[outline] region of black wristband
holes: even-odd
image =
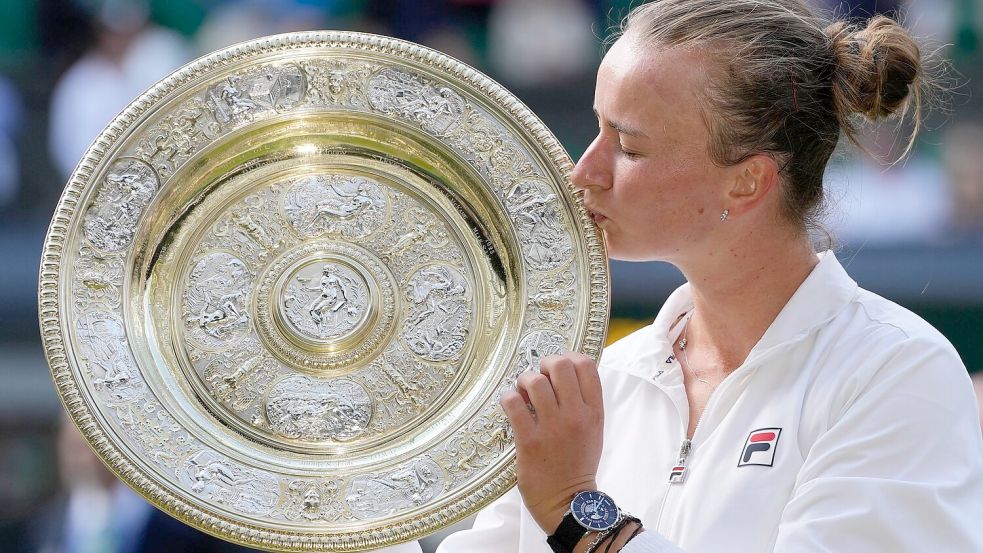
[[[572,553],[575,547],[587,532],[588,530],[576,521],[572,513],[568,512],[564,517],[554,533],[547,538],[547,543],[555,553]]]

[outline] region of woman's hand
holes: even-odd
[[[540,372],[528,371],[518,377],[516,391],[503,394],[501,404],[512,425],[517,453],[518,486],[526,506],[540,527],[549,535],[558,527],[574,495],[579,491],[597,489],[595,479],[603,443],[603,407],[600,381],[595,362],[579,352],[542,358]]]

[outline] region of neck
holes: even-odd
[[[762,239],[748,235],[716,254],[702,256],[701,262],[682,262],[678,264],[691,286],[694,303],[694,313],[688,324],[687,340],[698,346],[705,356],[716,359],[729,372],[740,366],[788,301],[819,261],[807,236],[803,236],[790,241],[787,236]]]

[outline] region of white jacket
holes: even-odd
[[[685,481],[669,484],[688,425],[688,407],[679,364],[672,358],[671,344],[681,330],[672,325],[693,306],[688,284],[672,293],[653,323],[605,349],[601,361],[605,414],[605,442],[597,482],[620,506],[641,519],[647,530],[621,551],[625,552],[692,553],[983,553],[983,443],[975,398],[966,370],[956,351],[940,333],[908,310],[856,286],[832,254],[827,251],[746,359],[714,392],[693,437]],[[524,507],[515,488],[478,515],[473,529],[452,535],[443,542],[437,553],[550,553],[543,534]],[[415,543],[391,551],[419,551]]]

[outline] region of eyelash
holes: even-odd
[[[636,160],[642,157],[641,154],[636,153],[627,151],[623,149],[623,148],[619,146],[619,152],[627,159],[632,160]]]

